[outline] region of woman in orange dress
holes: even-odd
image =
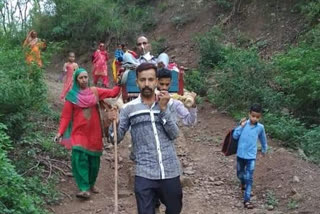
[[[37,63],[38,67],[42,67],[43,64],[41,58],[41,50],[46,48],[46,44],[40,40],[37,36],[37,32],[33,30],[29,32],[22,46],[29,49],[26,54],[26,60],[27,64],[31,64],[33,62]]]

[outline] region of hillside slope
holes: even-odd
[[[274,0],[267,1],[261,0],[249,1],[251,0],[238,0],[236,5],[229,4],[228,8],[219,2],[229,2],[227,1],[203,1],[205,0],[189,1],[178,0],[174,1],[161,1],[158,3],[156,13],[154,17],[158,22],[156,29],[149,35],[153,39],[165,38],[167,48],[167,52],[172,56],[176,56],[176,61],[183,65],[190,67],[196,67],[198,60],[198,54],[196,44],[194,40],[195,36],[208,31],[215,25],[220,26],[225,34],[225,43],[232,42],[244,45],[251,43],[256,43],[260,49],[261,55],[265,57],[269,57],[274,53],[278,51],[284,50],[286,46],[295,42],[298,36],[304,28],[304,22],[302,16],[298,13],[296,8],[299,0],[280,1]]]
[[[320,167],[305,161],[297,154],[278,147],[278,143],[274,139],[268,138],[271,149],[268,156],[264,159],[258,157],[253,190],[254,194],[252,199],[257,208],[250,211],[243,209],[242,194],[236,177],[235,166],[235,157],[225,157],[220,153],[221,142],[226,132],[235,125],[235,121],[228,116],[216,110],[209,103],[205,103],[199,107],[198,124],[192,128],[181,127],[181,135],[177,142],[178,154],[184,169],[184,205],[183,214],[190,214],[275,213],[319,213],[320,206],[319,202]],[[266,59],[276,52],[285,50],[286,46],[296,42],[297,38],[304,29],[304,22],[302,18],[296,11],[297,0],[280,1],[274,0],[267,1],[259,0],[252,1],[248,0],[237,1],[236,5],[228,4],[224,0],[218,1],[192,0],[188,1],[178,0],[173,1],[164,0],[150,2],[157,7],[154,18],[157,22],[157,27],[147,36],[152,40],[162,40],[167,52],[178,64],[193,68],[197,67],[199,58],[196,44],[194,40],[195,36],[208,31],[215,25],[220,25],[225,35],[224,43],[233,42],[243,46],[254,43],[259,47],[260,55]],[[72,178],[63,178],[60,187],[67,196],[61,204],[52,208],[56,214],[87,213],[112,213],[113,207],[113,170],[112,149],[108,148],[102,158],[102,167],[97,183],[102,192],[86,202],[81,202],[75,198],[76,188]],[[129,153],[127,146],[131,143],[128,136],[120,145],[121,164],[119,185],[120,193],[120,213],[135,214],[136,210],[135,200],[133,190],[133,164],[128,157]],[[62,86],[49,80],[56,78],[56,73],[52,72],[48,81],[51,93],[51,102],[56,103],[57,108],[61,108],[55,94]],[[79,57],[79,63],[90,69],[88,61],[90,54]]]

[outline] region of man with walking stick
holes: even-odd
[[[155,214],[155,202],[158,197],[166,207],[166,214],[180,214],[182,207],[182,190],[180,182],[180,166],[173,141],[177,138],[179,131],[177,124],[174,122],[172,114],[167,107],[168,102],[170,98],[168,92],[163,91],[157,98],[154,91],[157,86],[157,79],[156,75],[157,67],[151,63],[143,63],[136,68],[137,84],[141,92],[139,97],[126,104],[120,111],[120,118],[117,130],[117,142],[121,141],[128,130],[130,126],[136,165],[135,174],[135,193],[138,211],[139,214]],[[111,128],[110,138],[112,142],[114,135]]]

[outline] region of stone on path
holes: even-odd
[[[299,183],[300,181],[299,177],[298,176],[294,176],[293,179],[294,184],[295,183]]]

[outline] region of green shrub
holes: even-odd
[[[320,28],[319,26],[307,35],[307,40],[301,41],[297,47],[293,47],[286,53],[281,54],[275,57],[274,61],[277,71],[277,76],[275,79],[280,86],[282,91],[290,98],[290,105],[287,107],[298,117],[309,123],[319,123],[320,113],[320,51],[319,53],[320,42],[319,38],[317,38],[320,33]]]
[[[225,61],[224,54],[225,47],[222,43],[222,33],[219,28],[214,27],[209,32],[204,35],[200,35],[195,38],[196,41],[199,47],[200,55],[200,65],[203,66],[211,68],[215,66],[219,63],[221,63]]]
[[[231,9],[233,4],[229,1],[227,0],[216,0],[216,4],[220,7],[225,10],[229,10]]]
[[[84,0],[78,0],[76,1],[72,0],[68,1],[54,0],[52,3],[52,7],[48,7],[48,10],[41,14],[37,14],[33,19],[33,27],[39,32],[40,36],[51,40],[60,41],[72,39],[74,42],[98,40],[102,39],[106,30],[117,30],[115,29],[124,23],[114,22],[112,21],[118,19],[120,14],[116,4],[111,1],[98,0],[90,2],[90,4]]]
[[[233,32],[235,36],[236,43],[237,47],[241,47],[244,48],[249,47],[252,42],[252,39],[246,34],[237,29],[233,30]]]
[[[48,213],[38,207],[43,203],[41,199],[34,195],[29,193],[29,189],[25,184],[26,181],[21,176],[17,174],[14,167],[11,163],[7,157],[7,153],[4,149],[8,147],[11,142],[9,138],[5,132],[6,128],[4,124],[0,123],[0,167],[1,165],[0,174],[0,213],[7,214],[26,214],[28,213],[33,214]]]
[[[305,46],[309,46],[313,48],[320,48],[320,24],[318,24],[312,29],[306,33],[303,37],[302,41]]]
[[[276,197],[274,192],[270,190],[267,190],[266,195],[266,204],[270,206],[276,207],[278,205],[279,201]]]
[[[160,37],[160,38],[151,42],[152,48],[152,52],[156,55],[158,55],[164,52],[167,48],[168,47],[166,39],[164,37]]]
[[[296,200],[292,199],[290,199],[287,206],[289,210],[297,209],[299,206],[298,202]]]
[[[12,149],[13,148],[11,142],[10,137],[6,134],[8,133],[6,133],[8,129],[5,124],[1,123],[0,124],[0,149],[4,150],[2,151],[7,151]]]
[[[310,158],[309,159],[317,163],[320,163],[320,126],[315,126],[317,127],[313,127],[310,129],[299,139],[301,143],[301,147],[306,155]]]
[[[102,40],[110,43],[115,40],[118,41],[126,41],[130,42],[135,40],[137,35],[144,32],[148,32],[154,29],[157,23],[157,19],[154,17],[153,12],[154,8],[146,5],[145,1],[135,1],[119,0],[115,1],[111,0],[100,0],[92,1],[89,5],[87,0],[71,0],[67,1],[59,0],[54,0],[48,1],[46,3],[48,9],[42,13],[34,15],[32,20],[33,26],[39,33],[40,37],[45,38],[51,41],[68,41],[71,47],[73,47],[77,50],[83,47],[86,51],[92,42]]]
[[[263,122],[265,126],[266,130],[266,132],[272,136],[273,137],[282,141],[283,141],[283,145],[290,148],[296,149],[300,147],[300,137],[306,132],[306,128],[305,128],[303,123],[289,115],[284,115],[278,112],[272,113],[273,112],[268,112],[263,115]]]
[[[59,182],[58,177],[53,175],[53,176],[48,179],[47,182],[43,182],[43,178],[36,176],[25,178],[25,183],[28,189],[29,194],[35,195],[42,198],[46,204],[51,204],[49,205],[55,204],[60,200],[62,199],[62,194],[56,190],[56,186],[57,186]],[[39,169],[39,173],[43,173],[40,171]],[[34,174],[38,174],[35,171]]]
[[[147,19],[142,26],[142,28],[141,28],[143,32],[150,32],[154,30],[157,26],[158,21],[154,18],[150,18],[152,19]]]
[[[168,2],[160,2],[158,6],[159,9],[161,13],[165,12],[169,7],[170,6]]]
[[[41,124],[45,117],[40,114],[46,113],[48,118],[52,115],[48,109],[46,98],[46,86],[43,73],[45,71],[36,65],[27,66],[25,62],[24,52],[21,46],[15,44],[7,38],[0,37],[0,60],[3,64],[0,68],[0,89],[3,93],[0,97],[0,181],[0,213],[9,214],[30,213],[34,214],[41,213],[47,213],[43,209],[44,202],[49,203],[53,203],[57,201],[59,195],[54,188],[55,184],[51,179],[47,185],[43,185],[41,179],[35,179],[35,177],[28,177],[29,173],[39,174],[43,173],[41,166],[37,166],[37,155],[49,155],[52,157],[65,157],[58,145],[54,144],[50,147],[48,144],[48,136],[39,136],[39,130],[44,128]],[[58,48],[59,44],[50,44],[50,50],[42,54],[44,63],[48,60],[53,52]],[[39,112],[37,115],[33,112]],[[19,173],[25,177],[20,176]]]
[[[185,80],[185,84],[186,88],[190,91],[193,91],[199,95],[201,96],[205,96],[207,92],[207,84],[206,86],[207,79],[203,73],[201,71],[197,70],[194,70],[186,72],[184,82]]]
[[[312,0],[302,5],[302,11],[306,16],[307,20],[312,24],[318,23],[318,21],[320,17],[320,2],[317,0]]]
[[[7,126],[9,135],[14,139],[18,139],[22,134],[25,127],[23,122],[26,118],[27,115],[30,110],[38,110],[46,105],[46,86],[43,77],[43,70],[39,68],[35,65],[27,66],[24,59],[24,54],[22,48],[18,46],[12,46],[8,40],[4,38],[0,38],[0,60],[2,64],[0,68],[0,89],[2,93],[0,97],[0,118]]]
[[[224,61],[219,63],[217,67],[213,70],[215,79],[217,83],[216,87],[214,89],[213,97],[216,104],[230,111],[237,110],[247,110],[252,103],[259,103],[266,109],[272,110],[277,109],[281,109],[280,106],[285,100],[282,94],[277,92],[269,85],[272,78],[272,72],[270,68],[267,64],[260,60],[256,49],[241,49],[230,46],[225,49]]]
[[[182,14],[182,13],[179,15],[177,15],[171,18],[171,21],[177,30],[181,29],[182,27],[188,23],[189,23],[195,20],[195,16],[194,16],[190,14]]]
[[[10,153],[9,154],[18,174],[24,175],[25,185],[29,193],[38,197],[47,204],[51,204],[55,203],[61,199],[61,195],[55,188],[57,183],[57,179],[55,170],[50,169],[47,162],[38,157],[47,157],[51,159],[62,160],[66,159],[69,156],[67,151],[60,145],[52,142],[54,134],[53,132],[49,132],[43,133],[43,131],[39,131],[42,125],[39,121],[43,121],[45,117],[39,114],[32,113],[34,114],[32,116],[36,117],[38,121],[25,121],[26,125],[26,131],[19,141],[15,142],[15,150]],[[41,175],[44,175],[49,179],[44,183]],[[51,176],[48,177],[48,171],[52,170]]]
[[[189,88],[193,90],[197,88],[203,90],[203,94],[207,95],[209,101],[237,116],[238,119],[243,116],[243,112],[247,112],[252,103],[260,103],[263,107],[265,111],[263,119],[267,133],[273,137],[283,141],[283,145],[294,149],[302,148],[306,155],[313,161],[320,163],[320,134],[320,130],[318,126],[314,127],[309,125],[320,123],[320,52],[318,51],[320,47],[320,25],[318,24],[304,36],[300,40],[299,44],[290,48],[286,53],[281,53],[274,57],[270,63],[261,60],[258,53],[259,47],[251,47],[246,49],[234,47],[233,45],[223,45],[220,41],[219,29],[215,29],[205,35],[196,37],[199,45],[201,59],[199,66],[204,72],[195,71],[186,75],[186,83]],[[261,42],[260,46],[265,44]]]

